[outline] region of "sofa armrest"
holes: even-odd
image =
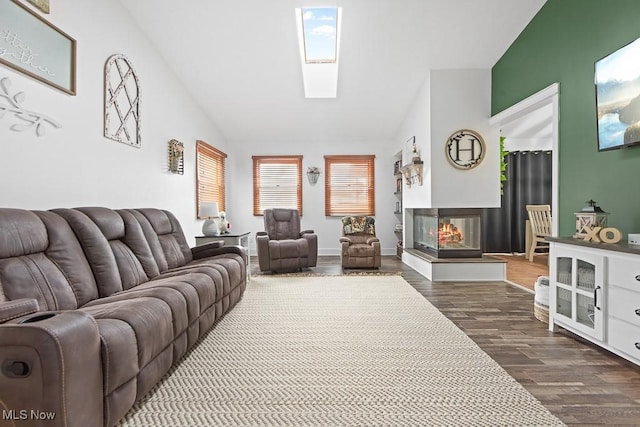
[[[315,234],[314,230],[304,230],[300,232],[300,237],[303,237],[303,235],[308,234]]]
[[[373,245],[373,243],[378,242],[379,244],[379,239],[376,237],[371,237],[367,239],[366,242],[369,245]]]
[[[101,357],[100,338],[97,325],[93,317],[81,311],[60,312],[40,312],[15,319],[0,325],[0,400],[4,410],[19,414],[25,409],[30,413],[47,414],[47,427],[103,426],[103,377]]]
[[[307,240],[308,250],[308,260],[309,266],[317,266],[317,250],[318,246],[317,239],[317,235],[311,231],[305,231],[301,233],[301,238]]]
[[[0,303],[0,324],[18,318],[37,312],[39,309],[39,305],[37,299],[31,299],[25,298],[12,301],[8,301]]]
[[[234,253],[240,255],[244,260],[246,256],[246,251],[242,246],[232,245],[225,245],[222,241],[218,242],[216,241],[208,244],[191,248],[193,259],[195,260],[212,257],[220,255]]]
[[[380,256],[381,254],[381,247],[380,243],[378,239],[375,239],[375,241],[372,241],[371,244],[373,246],[374,250],[374,256]]]
[[[256,232],[256,248],[258,259],[259,266],[261,271],[270,271],[270,262],[269,241],[269,237],[267,233],[263,231]]]
[[[347,237],[340,237],[339,240],[340,243],[345,243],[350,244],[352,240]]]

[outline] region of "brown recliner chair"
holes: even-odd
[[[313,230],[300,231],[300,218],[298,210],[292,209],[266,209],[264,213],[264,219],[265,231],[256,233],[256,243],[260,271],[287,272],[297,271],[307,267],[315,267],[317,262],[317,236]]]
[[[381,252],[380,243],[375,233],[375,219],[370,216],[350,216],[342,218],[342,229],[343,237],[340,238],[341,248],[342,268],[379,268],[381,265]]]

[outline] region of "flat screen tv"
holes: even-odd
[[[598,147],[599,151],[616,149],[640,144],[640,38],[595,62],[595,78],[597,113]]]

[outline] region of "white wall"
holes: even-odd
[[[403,186],[403,208],[404,232],[403,239],[406,247],[413,247],[413,233],[412,208],[492,207],[500,206],[499,181],[499,132],[489,126],[490,108],[490,70],[476,69],[474,70],[433,70],[428,73],[397,134],[397,140],[404,141],[414,135],[421,159],[424,163],[423,169],[423,185]],[[450,135],[460,129],[471,129],[480,133],[485,141],[487,150],[483,163],[471,170],[459,170],[451,166],[445,156],[445,142]],[[396,148],[407,151],[403,144]],[[409,158],[405,156],[402,163],[408,163]]]
[[[10,77],[14,89],[26,92],[25,107],[52,117],[62,124],[62,129],[49,129],[45,137],[36,137],[34,132],[15,132],[8,129],[16,120],[8,114],[0,120],[0,139],[2,166],[0,170],[0,206],[7,207],[41,209],[94,205],[114,208],[131,207],[156,207],[170,210],[175,213],[182,224],[188,238],[200,233],[201,221],[195,220],[195,139],[202,139],[225,151],[226,145],[216,128],[187,94],[181,84],[118,2],[91,0],[83,1],[57,0],[52,2],[51,14],[43,17],[77,40],[77,96],[70,96],[0,65],[0,77]],[[141,88],[142,147],[136,148],[103,138],[104,64],[108,57],[116,53],[126,54],[138,74]],[[167,142],[174,138],[185,143],[185,175],[174,175],[167,172]]]
[[[390,255],[395,253],[396,238],[393,231],[396,220],[394,213],[396,198],[393,193],[396,187],[393,167],[394,141],[334,140],[316,140],[312,143],[264,140],[258,141],[229,142],[233,147],[228,163],[228,181],[233,185],[228,196],[228,219],[234,231],[251,231],[252,253],[255,254],[255,232],[264,230],[263,216],[253,216],[252,155],[303,155],[303,213],[301,224],[301,229],[313,229],[318,236],[318,245],[319,255],[340,255],[339,239],[341,232],[340,217],[325,217],[324,204],[324,186],[325,182],[324,155],[359,154],[372,154],[376,156],[375,165],[375,202],[376,232],[381,242],[383,255]],[[315,186],[310,185],[305,172],[309,166],[318,166],[322,172]]]
[[[404,186],[403,199],[405,209],[415,208],[450,207],[496,207],[500,205],[499,182],[499,141],[497,131],[489,126],[490,108],[490,69],[472,69],[470,70],[431,70],[398,131],[398,140],[405,140],[412,135],[416,135],[416,143],[424,164],[423,185]],[[483,162],[472,170],[460,170],[452,167],[446,159],[444,149],[446,140],[451,134],[460,129],[471,129],[480,133],[485,141],[487,151]]]
[[[440,208],[451,208],[500,207],[500,143],[498,135],[489,125],[489,118],[491,114],[491,69],[474,69],[472,70],[435,70],[431,72],[431,162],[432,172],[431,207]],[[471,170],[454,169],[445,158],[444,147],[446,141],[452,133],[461,129],[471,129],[479,133],[483,137],[487,150],[483,162]]]
[[[400,143],[398,150],[403,149],[403,165],[411,161],[411,157],[406,155],[407,151],[407,140],[414,136],[417,149],[424,163],[423,168],[423,186],[413,185],[410,187],[403,185],[403,208],[406,209],[418,207],[425,207],[425,201],[431,201],[431,190],[432,180],[430,156],[431,136],[431,81],[430,74],[427,74],[424,82],[417,94],[399,130],[396,138]]]
[[[512,137],[505,134],[506,138],[504,144],[505,150],[510,151],[531,151],[542,150],[547,151],[552,150],[552,138],[524,138]]]

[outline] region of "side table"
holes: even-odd
[[[237,232],[231,232],[229,233],[211,236],[196,236],[196,246],[204,245],[205,244],[216,241],[224,241],[225,245],[238,245],[243,247],[246,253],[245,262],[246,260],[247,279],[250,280],[251,272],[250,263],[250,232],[239,233]]]

